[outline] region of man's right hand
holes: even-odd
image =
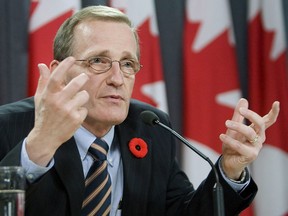
[[[88,111],[84,106],[90,98],[87,92],[81,89],[88,80],[89,78],[84,72],[75,77],[66,85],[66,75],[75,62],[74,57],[68,57],[59,64],[52,73],[45,64],[39,64],[40,77],[35,95],[35,122],[34,127],[29,134],[26,140],[26,150],[30,160],[41,166],[45,166],[49,163],[59,146],[73,136],[74,132],[78,129],[85,119]]]

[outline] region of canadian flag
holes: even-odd
[[[144,66],[137,74],[134,88],[132,97],[151,104],[161,109],[166,112],[168,112],[168,107],[167,103],[165,81],[164,83],[163,75],[162,62],[160,50],[159,35],[157,20],[156,16],[154,0],[147,0],[143,1],[139,0],[110,0],[110,6],[117,8],[125,12],[132,22],[135,27],[137,27],[140,40],[140,49],[141,53],[140,58],[140,63]]]
[[[257,112],[263,115],[270,109],[272,103],[276,100],[280,101],[280,113],[277,122],[267,132],[267,138],[263,148],[258,158],[252,168],[254,177],[259,187],[259,191],[255,200],[255,215],[262,216],[288,216],[288,174],[287,170],[288,164],[288,95],[288,71],[286,59],[287,49],[287,44],[285,44],[284,19],[282,0],[250,0],[249,3],[249,62],[249,84],[250,106]]]
[[[219,134],[227,131],[224,124],[227,119],[231,119],[234,108],[241,95],[236,65],[236,58],[234,42],[234,37],[232,29],[232,21],[228,0],[186,0],[186,18],[184,28],[184,92],[184,102],[183,131],[185,136],[189,139],[192,144],[208,156],[214,163],[219,156],[221,152],[222,145],[219,139]],[[181,150],[184,158],[182,165],[188,176],[196,188],[206,178],[211,168],[208,163],[185,147]]]
[[[76,11],[80,8],[80,0],[31,0],[30,14],[29,29],[29,63],[28,86],[28,95],[30,96],[34,95],[37,85],[39,76],[37,64],[42,63],[49,64],[53,58],[53,40],[58,29],[62,23]]]

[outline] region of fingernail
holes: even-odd
[[[44,67],[42,63],[40,63],[39,65],[38,63],[38,67],[40,75],[41,76],[43,76],[43,67]]]
[[[228,120],[225,122],[226,126],[230,127],[234,125],[233,124],[230,120]]]
[[[241,107],[239,109],[240,114],[244,114],[243,115],[247,113],[247,108]]]
[[[222,141],[223,140],[226,138],[226,135],[224,134],[220,134],[219,137]]]

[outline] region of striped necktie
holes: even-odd
[[[83,202],[82,207],[82,216],[95,216],[109,215],[111,206],[111,181],[110,176],[108,172],[107,165],[107,154],[109,147],[105,141],[97,138],[94,142],[90,147],[88,151],[93,158],[94,162],[88,172],[85,182],[85,193]]]

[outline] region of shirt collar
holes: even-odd
[[[80,154],[81,160],[83,160],[87,154],[88,150],[90,146],[94,141],[97,137],[90,132],[82,126],[80,126],[76,131],[74,135],[74,136],[78,150]],[[116,126],[112,126],[112,127],[107,134],[103,137],[100,139],[104,139],[107,144],[108,144],[109,148],[111,147],[114,135],[115,127]]]

